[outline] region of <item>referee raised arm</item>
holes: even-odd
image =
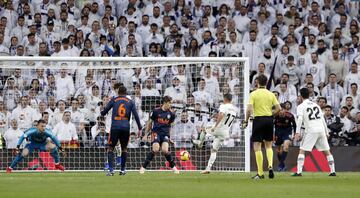
[[[259,88],[251,93],[247,107],[245,120],[243,124],[243,128],[246,128],[250,116],[253,111],[254,118],[253,123],[253,127],[251,140],[253,143],[253,148],[255,153],[258,172],[252,179],[264,179],[263,164],[263,154],[261,148],[263,141],[266,149],[266,154],[268,162],[269,178],[274,178],[273,165],[273,153],[272,146],[274,125],[273,122],[273,114],[272,109],[274,105],[275,107],[274,114],[278,114],[281,109],[280,105],[274,94],[265,88],[268,80],[265,75],[260,75],[257,77],[259,85]]]

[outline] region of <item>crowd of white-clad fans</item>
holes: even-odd
[[[360,145],[360,67],[360,2],[351,0],[221,0],[16,0],[0,0],[0,55],[7,56],[110,57],[250,57],[251,90],[257,89],[256,75],[264,74],[271,79],[270,88],[277,96],[280,103],[284,103],[286,110],[296,115],[299,88],[306,87],[310,90],[310,98],[321,105],[331,132],[331,145]],[[83,62],[80,69],[74,69],[68,62],[55,66],[48,63],[21,62],[16,64],[35,66],[31,69],[1,68],[0,83],[1,94],[0,103],[0,148],[14,148],[20,135],[42,117],[48,122],[47,126],[59,140],[70,147],[105,147],[112,117],[100,118],[100,112],[112,97],[116,96],[116,87],[120,82],[127,87],[129,94],[135,101],[143,125],[149,118],[143,100],[151,100],[147,97],[171,96],[178,116],[170,136],[175,142],[175,147],[192,147],[191,140],[197,138],[202,127],[212,124],[215,118],[211,115],[221,102],[223,93],[232,93],[234,105],[240,107],[243,86],[242,69],[236,64],[207,64],[185,65],[179,64],[161,67],[150,67],[124,68],[120,63],[106,62]],[[138,137],[136,126],[132,126],[129,148],[149,147],[150,136]],[[233,125],[225,145],[231,147],[240,144],[242,133],[239,120]],[[87,65],[95,68],[97,64],[109,69],[86,69]]]

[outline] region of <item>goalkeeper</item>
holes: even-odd
[[[55,168],[58,170],[64,171],[65,168],[59,162],[59,155],[58,150],[63,151],[60,143],[56,137],[52,133],[49,129],[46,129],[46,122],[42,119],[38,121],[36,128],[35,126],[25,131],[23,135],[20,138],[17,144],[16,151],[17,154],[15,158],[7,169],[7,173],[11,173],[18,163],[22,161],[23,158],[30,154],[36,149],[40,151],[50,151],[50,155],[54,158],[55,164]],[[29,143],[25,145],[25,146],[21,153],[19,151],[21,143],[25,140],[23,139],[27,139]],[[52,141],[52,142],[48,140],[49,137]]]

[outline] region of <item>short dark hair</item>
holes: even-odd
[[[300,93],[301,97],[305,99],[309,98],[309,92],[307,88],[302,88],[301,90],[300,88]]]
[[[259,85],[262,86],[266,86],[268,78],[266,78],[268,77],[262,74],[257,77]]]
[[[325,108],[330,108],[332,111],[332,106],[330,105],[326,105]]]
[[[127,90],[125,86],[121,85],[120,85],[118,89],[118,94],[121,95],[126,95],[127,94]]]
[[[229,100],[227,101],[232,101],[232,95],[228,93],[223,95],[224,99]]]
[[[45,120],[41,119],[37,121],[37,125],[42,124],[47,124]]]
[[[169,96],[164,96],[162,99],[162,104],[164,104],[168,102],[171,102],[172,100],[173,99]]]

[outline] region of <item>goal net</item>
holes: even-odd
[[[241,129],[241,123],[245,115],[245,106],[249,93],[249,71],[248,58],[190,58],[160,57],[154,58],[114,57],[14,57],[2,56],[0,60],[1,75],[0,84],[1,91],[0,106],[0,132],[3,144],[0,153],[0,166],[3,171],[15,157],[12,151],[16,146],[19,136],[28,128],[36,125],[36,120],[42,118],[48,122],[47,126],[60,141],[68,156],[60,158],[61,163],[69,170],[79,171],[84,170],[105,170],[107,158],[106,148],[111,122],[110,113],[104,118],[99,117],[101,111],[111,98],[117,95],[114,87],[121,82],[127,89],[128,95],[135,101],[142,125],[148,121],[151,110],[160,105],[162,96],[169,95],[173,98],[172,108],[176,113],[176,119],[171,131],[170,139],[175,143],[170,145],[170,150],[175,159],[176,165],[180,170],[201,170],[205,168],[210,155],[211,145],[213,137],[207,133],[204,145],[200,150],[193,145],[193,140],[198,140],[201,129],[211,126],[214,122],[214,117],[222,100],[223,93],[231,93],[234,97],[232,103],[238,107],[238,115],[233,122],[229,133],[218,153],[213,169],[217,171],[250,171],[249,134]],[[140,137],[134,120],[131,125],[127,164],[127,170],[138,170],[151,149],[151,135],[143,133]],[[17,170],[54,170],[54,162],[48,152],[35,151],[18,164]],[[152,161],[147,168],[151,170],[169,170],[169,165],[160,153]],[[180,161],[180,153],[186,149],[190,154],[190,161]],[[120,146],[115,152],[120,156],[121,151]],[[65,116],[70,112],[70,117]]]

